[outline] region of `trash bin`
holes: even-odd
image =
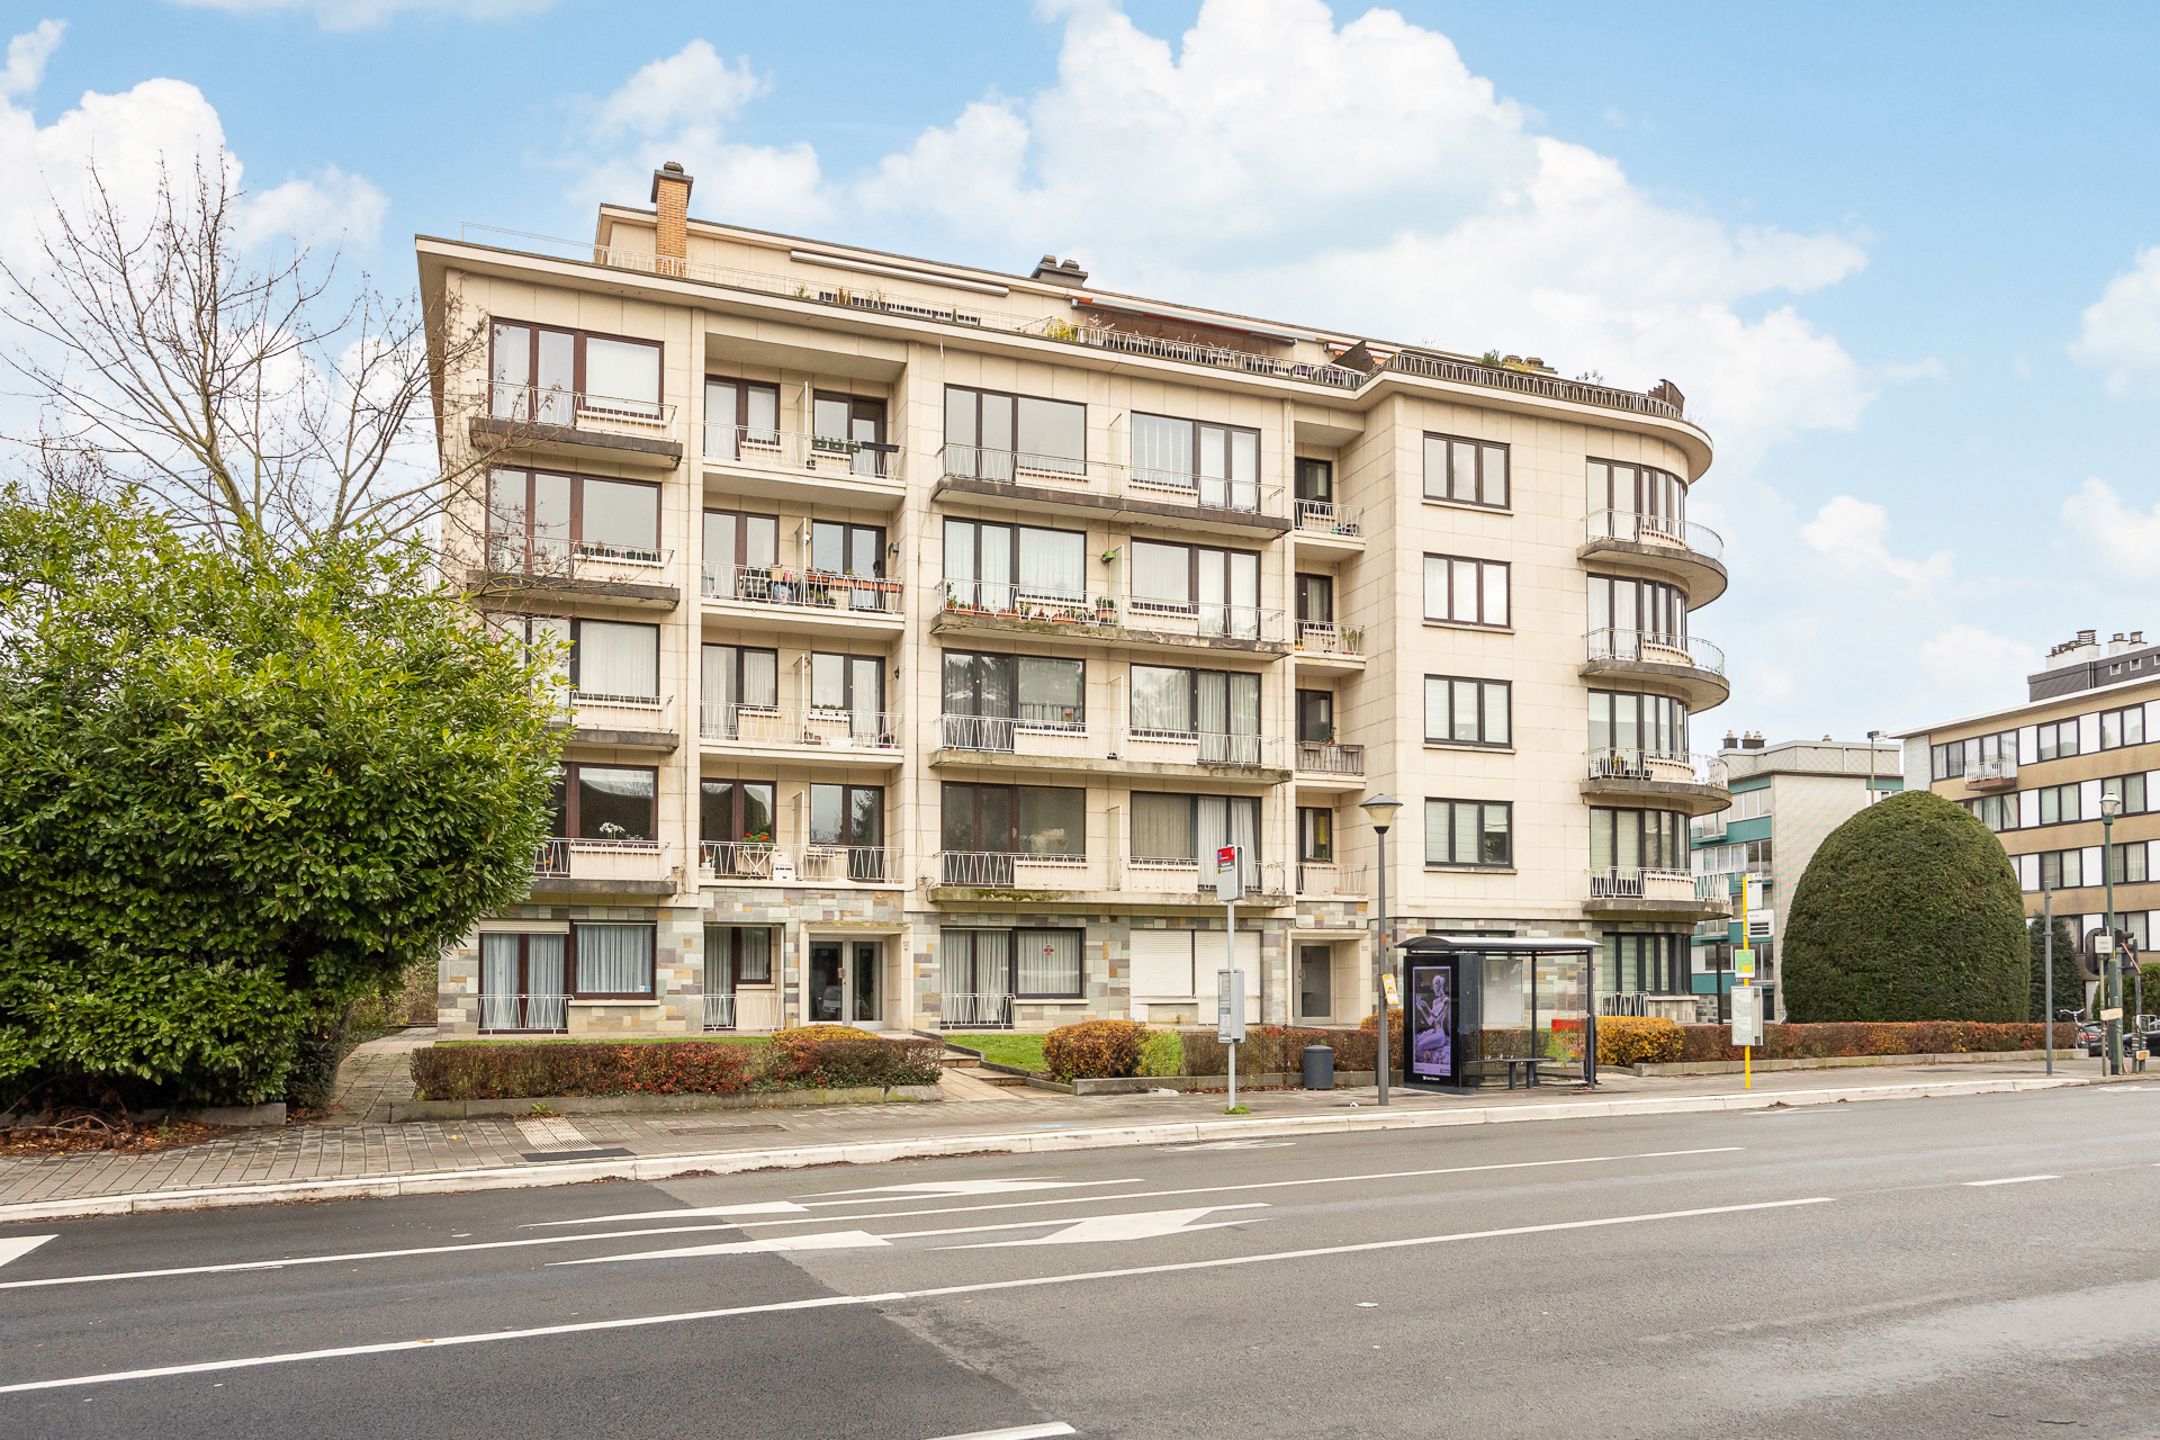
[[[1332,1090],[1334,1086],[1334,1053],[1331,1046],[1317,1045],[1305,1046],[1301,1052],[1302,1085],[1305,1090]]]

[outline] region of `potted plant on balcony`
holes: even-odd
[[[1114,626],[1117,621],[1117,608],[1115,600],[1109,596],[1097,596],[1094,603],[1094,613],[1095,623],[1102,626]]]

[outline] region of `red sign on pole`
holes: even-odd
[[[1228,869],[1236,866],[1237,852],[1235,845],[1218,846],[1217,855],[1218,869]]]

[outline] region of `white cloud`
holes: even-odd
[[[1885,383],[1902,384],[1926,380],[1937,381],[1948,379],[1948,368],[1939,357],[1929,356],[1916,361],[1888,361],[1878,367],[1878,372]]]
[[[387,196],[367,180],[331,165],[312,178],[296,178],[249,197],[241,214],[237,235],[244,246],[295,239],[305,245],[320,243],[373,244],[388,206]]]
[[[600,103],[598,121],[610,133],[659,134],[674,126],[718,122],[734,118],[748,101],[766,88],[767,82],[752,71],[746,56],[730,64],[704,39],[694,39],[674,54],[646,64]]]
[[[6,49],[4,66],[0,66],[0,97],[27,96],[37,88],[47,62],[58,47],[65,29],[65,22],[46,18],[32,30],[12,37]]]
[[[2097,301],[2083,311],[2080,337],[2069,346],[2072,357],[2080,363],[2105,372],[2105,383],[2112,394],[2126,394],[2142,383],[2160,384],[2160,245],[2139,250],[2131,269],[2111,279]]]
[[[404,14],[441,14],[456,18],[491,21],[537,14],[550,8],[553,0],[167,0],[185,8],[212,10],[243,17],[279,14],[304,14],[329,31],[372,28]]]
[[[2096,477],[2089,477],[2061,504],[2060,513],[2066,545],[2080,556],[2096,560],[2113,578],[2149,587],[2155,581],[2154,556],[2160,553],[2160,503],[2147,510],[2126,503],[2108,483]]]
[[[1846,572],[1863,578],[1882,575],[1891,581],[1903,599],[1932,597],[1951,581],[1955,569],[1950,551],[1937,549],[1922,560],[1896,554],[1888,548],[1889,514],[1882,505],[1841,494],[1822,504],[1815,518],[1799,528],[1802,540],[1812,549]]]
[[[2004,692],[2040,667],[2040,651],[2023,642],[1967,623],[1950,625],[1919,646],[1918,654],[1923,673],[1940,690],[1941,713],[1929,715],[1927,720],[1942,720],[2003,703]]]

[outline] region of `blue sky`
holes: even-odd
[[[1171,0],[958,0],[933,7],[837,3],[608,6],[544,0],[199,0],[91,5],[16,0],[0,36],[22,35],[0,85],[1,247],[34,221],[23,178],[100,155],[221,136],[261,198],[260,227],[328,235],[391,284],[411,283],[410,235],[472,220],[559,235],[588,233],[597,195],[640,202],[653,163],[681,157],[699,178],[694,212],[1015,269],[1047,250],[1079,255],[1102,283],[1467,349],[1518,351],[1634,386],[1668,375],[1690,394],[1721,448],[1695,510],[1727,537],[1735,583],[1694,625],[1734,657],[1735,699],[1707,722],[1786,736],[1901,728],[2016,700],[2041,651],[2077,627],[2160,629],[2160,508],[2148,456],[2160,385],[2160,249],[2160,199],[2150,181],[2160,15],[2135,6],[1518,6]]]

